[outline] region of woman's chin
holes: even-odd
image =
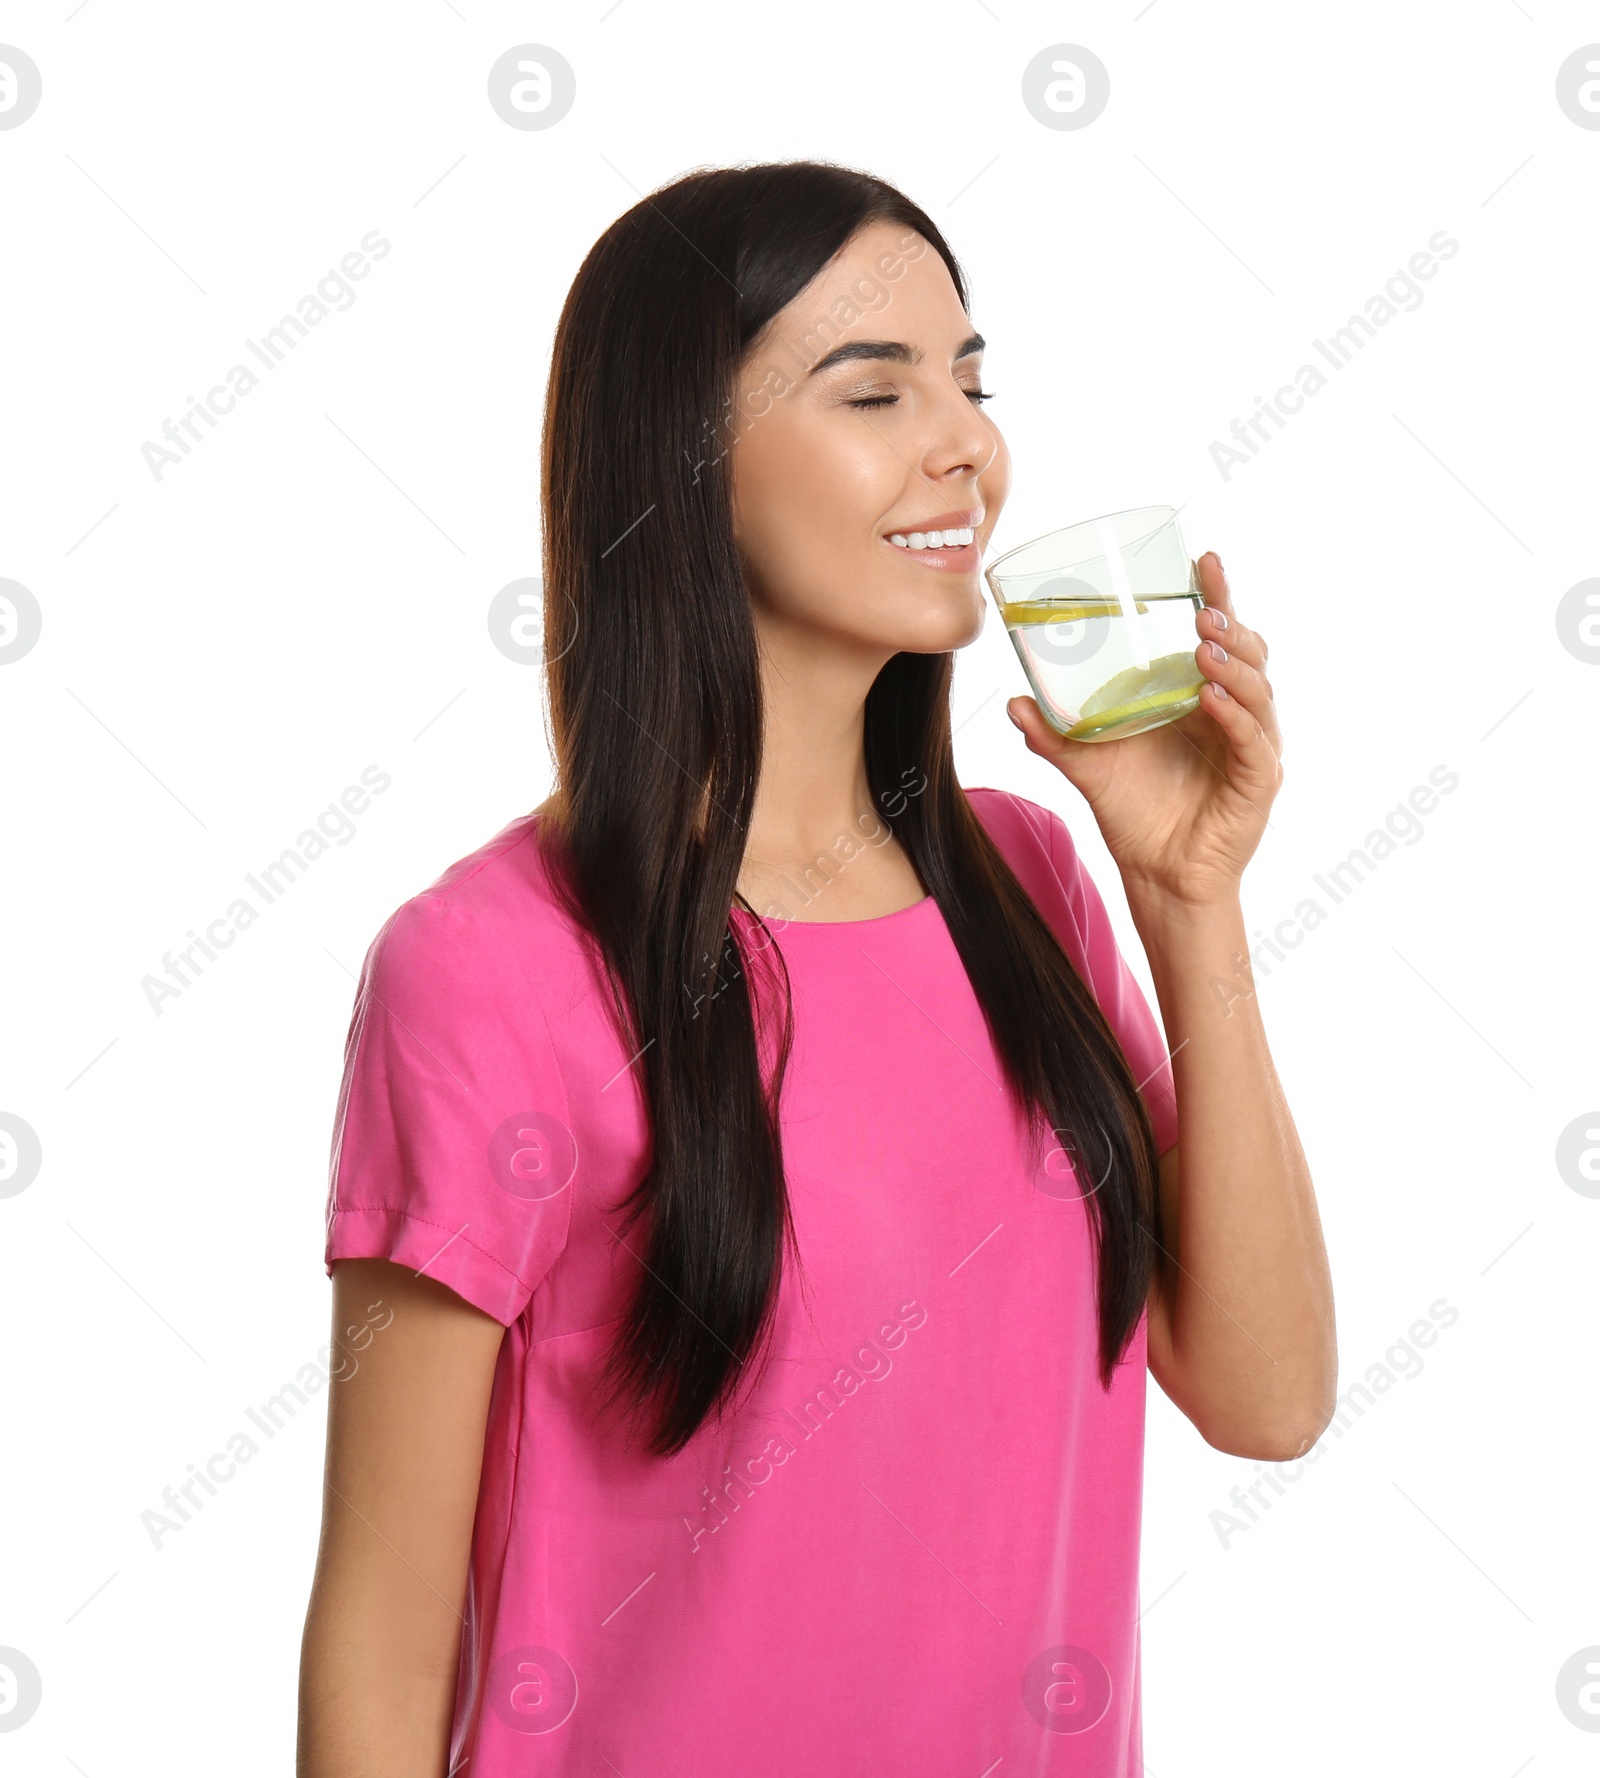
[[[948,652],[965,646],[975,640],[983,628],[986,616],[986,604],[981,590],[975,585],[952,584],[923,601],[911,621],[896,626],[905,638],[897,644],[901,650],[928,653]]]

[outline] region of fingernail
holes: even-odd
[[[1022,730],[1023,725],[1018,715],[1016,710],[1010,702],[1006,706],[1006,713],[1015,726]]]
[[[1225,612],[1216,607],[1207,607],[1212,619],[1220,629],[1225,630],[1229,627],[1229,620]]]
[[[1226,689],[1218,682],[1210,682],[1213,693],[1218,696],[1226,699],[1229,695]]]
[[[1213,658],[1220,663],[1226,662],[1229,657],[1227,653],[1220,645],[1213,641],[1208,641],[1207,645],[1211,650]]]

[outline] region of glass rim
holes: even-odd
[[[1122,552],[1139,546],[1176,519],[1179,509],[1170,505],[1151,504],[1100,514],[1065,525],[1013,546],[984,566],[986,576],[1001,572],[1007,563],[1022,553],[1074,532],[1096,526],[1102,521],[1146,513],[1161,513],[1166,515],[1142,534],[1118,546]],[[1082,560],[1088,561],[1104,557],[1105,550],[1100,548]]]

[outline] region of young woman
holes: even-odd
[[[889,185],[832,164],[793,163],[697,172],[648,197],[606,231],[577,274],[556,335],[543,442],[545,644],[558,789],[396,911],[367,955],[346,1052],[327,1209],[335,1326],[361,1354],[331,1402],[324,1527],[303,1647],[300,1778],[619,1773],[625,1778],[1141,1773],[1137,1559],[1146,1370],[1219,1450],[1274,1461],[1306,1451],[1328,1421],[1335,1384],[1334,1311],[1312,1186],[1252,997],[1238,885],[1281,779],[1264,640],[1240,622],[1216,556],[1202,560],[1201,707],[1175,725],[1105,745],[1064,742],[1022,698],[1012,720],[1088,802],[1118,868],[1159,995],[1165,1043],[1061,818],[1037,802],[954,778],[949,703],[953,655],[985,621],[979,563],[1010,486],[959,267],[931,219]]]

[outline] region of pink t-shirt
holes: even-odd
[[[796,1036],[782,1095],[784,1161],[806,1288],[785,1265],[771,1361],[745,1405],[671,1459],[650,1458],[590,1409],[633,1273],[608,1212],[644,1172],[650,1146],[639,1081],[609,1019],[590,950],[553,899],[528,816],[521,817],[395,912],[368,951],[350,1029],[332,1155],[325,1259],[383,1256],[439,1280],[507,1327],[495,1374],[471,1564],[449,1769],[478,1778],[555,1774],[633,1778],[980,1777],[1136,1778],[1142,1772],[1137,1607],[1146,1363],[1144,1318],[1109,1391],[1101,1389],[1088,1218],[1060,1152],[1030,1173],[1025,1138],[977,1002],[934,899],[868,921],[772,923],[791,978]],[[1172,1076],[1160,1030],[1118,950],[1103,903],[1058,815],[1013,793],[982,787],[965,794],[1105,1010],[1149,1105],[1161,1153],[1177,1140]]]

